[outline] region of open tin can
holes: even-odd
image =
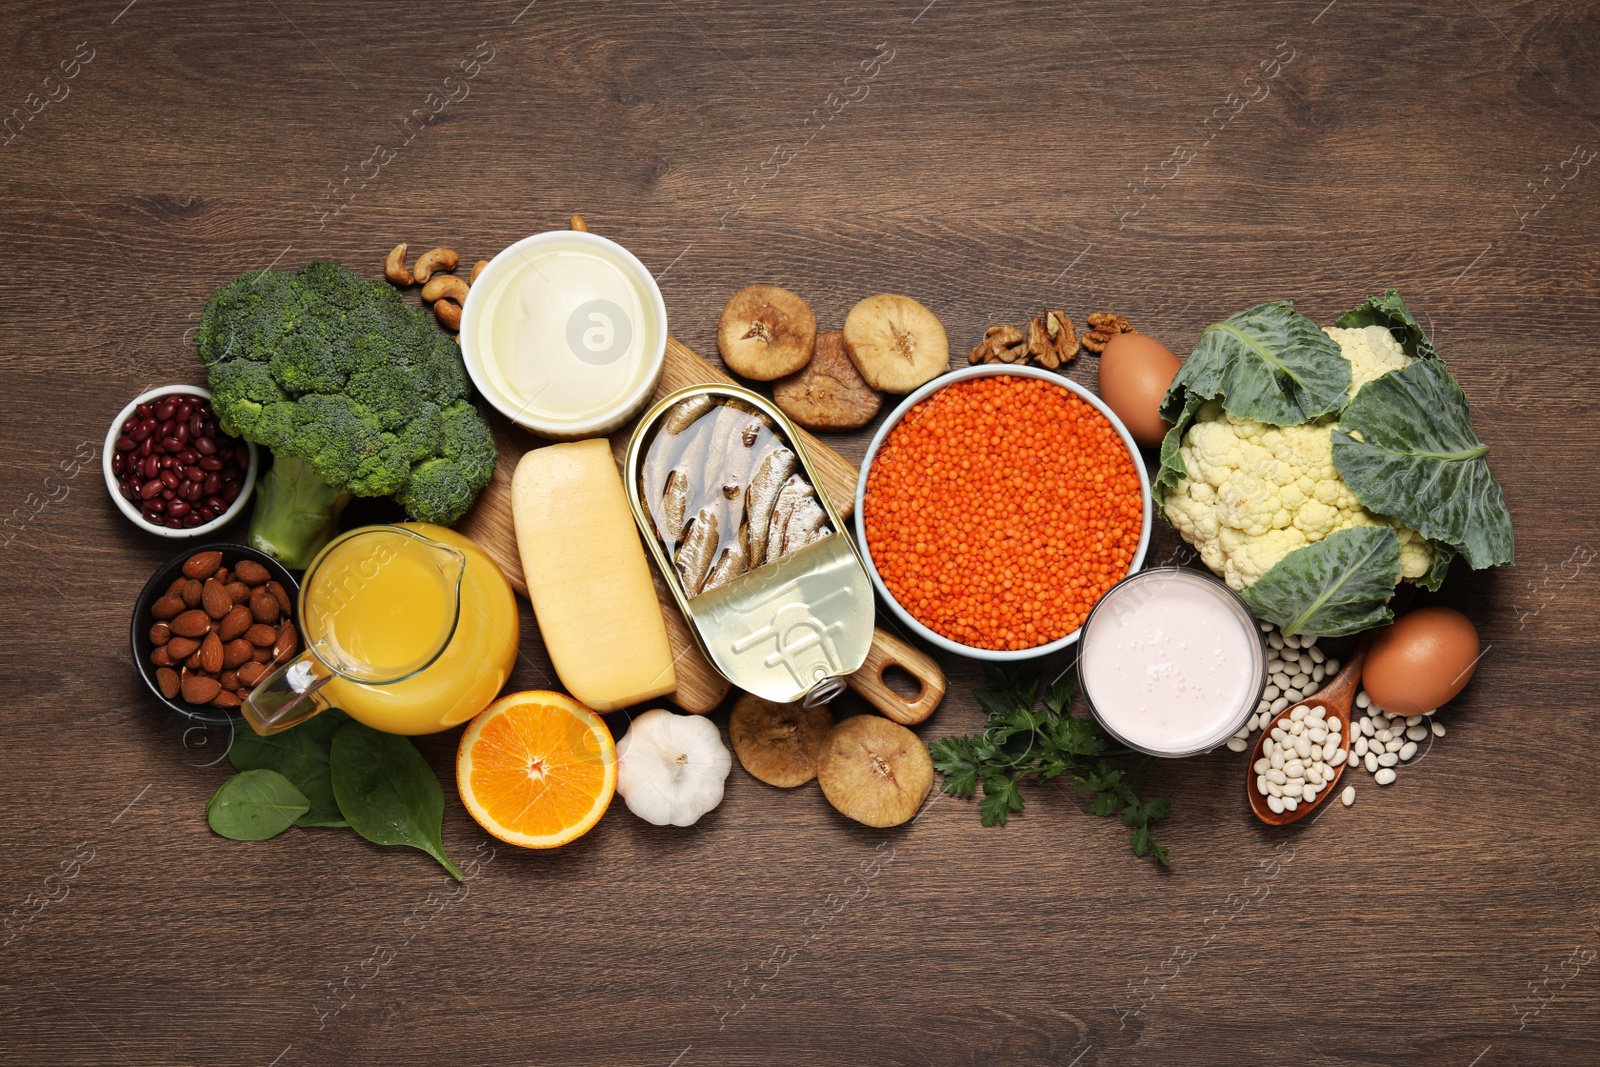
[[[708,660],[737,687],[775,702],[825,703],[844,687],[843,677],[861,669],[873,641],[875,614],[873,589],[862,562],[805,451],[798,430],[782,412],[760,395],[735,385],[709,384],[686,387],[665,397],[644,414],[633,432],[625,458],[625,483],[632,512],[655,561]]]

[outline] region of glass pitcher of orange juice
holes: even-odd
[[[446,729],[473,717],[493,700],[508,679],[517,651],[519,623],[511,587],[493,561],[469,539],[448,529],[427,524],[409,523],[355,529],[329,542],[307,568],[299,595],[299,623],[307,651],[256,686],[240,710],[258,734],[278,733],[334,705],[375,729],[398,734],[426,734]]]

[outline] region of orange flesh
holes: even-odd
[[[519,704],[484,725],[471,749],[470,789],[478,802],[504,829],[535,837],[554,836],[584,820],[605,788],[606,762],[589,727],[564,709]],[[541,714],[518,714],[538,708]]]

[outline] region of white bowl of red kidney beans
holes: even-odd
[[[257,471],[256,445],[223,433],[210,406],[209,389],[183,385],[155,388],[138,396],[123,409],[108,431],[103,456],[103,471],[111,495],[123,513],[139,527],[162,537],[185,538],[210,533],[239,514],[252,495]]]

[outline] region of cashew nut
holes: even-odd
[[[400,243],[388,255],[385,262],[385,277],[393,284],[399,287],[406,287],[414,284],[413,275],[407,269],[405,264],[407,247],[407,243]]]
[[[448,274],[439,274],[430,279],[422,288],[421,295],[423,301],[432,303],[447,297],[459,304],[464,303],[468,292],[468,284],[459,278]]]
[[[460,306],[449,299],[440,299],[433,304],[436,316],[444,327],[450,330],[459,332],[462,310]]]
[[[455,251],[447,248],[440,247],[431,250],[418,257],[412,272],[415,281],[420,284],[425,284],[436,271],[450,271],[456,268],[459,258]]]
[[[479,276],[482,272],[489,264],[489,260],[479,260],[474,264],[469,277],[469,284],[475,284]]]
[[[577,214],[570,215],[569,228],[574,231],[585,232],[590,232],[589,226],[581,215]]]

